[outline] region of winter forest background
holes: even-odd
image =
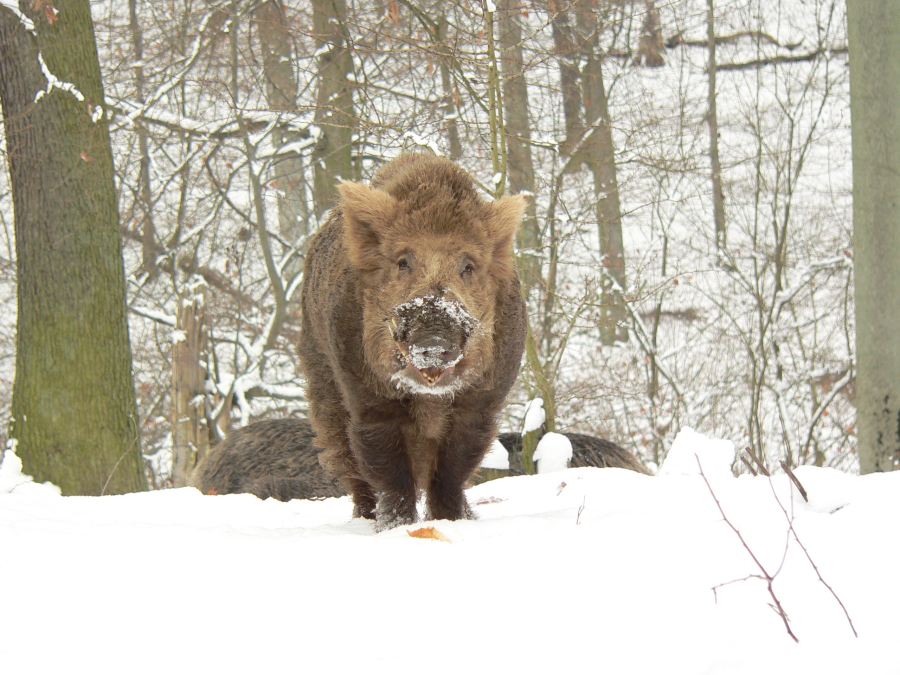
[[[844,0],[442,0],[184,1],[98,0],[91,3],[112,144],[142,451],[152,486],[182,485],[195,448],[255,418],[301,412],[306,408],[297,364],[298,290],[305,244],[332,205],[337,179],[367,180],[380,164],[404,151],[436,152],[460,161],[492,195],[527,191],[535,196],[519,239],[520,270],[528,287],[531,329],[527,358],[501,427],[518,431],[528,399],[543,397],[550,427],[609,437],[657,466],[685,423],[771,460],[856,470],[849,70]],[[0,173],[0,303],[0,419],[9,420],[16,351],[16,285],[12,198],[8,174]],[[33,3],[52,18],[53,2]]]

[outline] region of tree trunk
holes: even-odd
[[[273,111],[293,113],[297,110],[298,83],[293,69],[294,59],[291,32],[282,2],[278,0],[265,0],[253,13],[258,27],[262,53],[268,107]],[[309,232],[309,215],[307,207],[305,172],[302,154],[296,149],[291,149],[290,144],[302,141],[301,135],[280,124],[273,131],[273,140],[276,150],[281,153],[287,145],[286,157],[277,159],[273,167],[269,181],[277,192],[277,203],[279,232],[286,241],[297,245]],[[290,278],[301,270],[299,257],[292,269],[287,270],[286,278]]]
[[[548,5],[555,51],[557,56],[560,70],[560,84],[564,114],[565,138],[560,144],[560,153],[564,156],[569,157],[584,136],[584,121],[582,115],[582,103],[580,83],[579,54],[570,20],[569,12],[570,4],[569,0],[549,0]]]
[[[726,229],[724,205],[724,193],[722,184],[721,167],[719,156],[719,134],[717,118],[716,67],[716,54],[714,0],[707,0],[707,34],[708,56],[707,72],[708,76],[708,106],[707,119],[710,141],[710,156],[715,242],[717,255],[721,256],[724,252],[726,247]]]
[[[53,20],[24,2],[35,29],[30,32],[9,8],[0,6],[0,102],[3,108],[14,207],[18,281],[18,319],[15,385],[13,392],[11,437],[16,438],[25,470],[40,481],[54,481],[65,494],[105,494],[145,489],[126,316],[124,275],[108,124],[88,0],[70,0]]]
[[[900,53],[900,4],[893,2],[869,2],[850,0],[848,4],[848,24],[850,60],[853,178],[854,257],[856,312],[858,445],[861,473],[893,470],[900,467],[900,301],[900,275],[897,270],[900,253],[900,175],[897,169],[897,158],[900,154]]]
[[[601,342],[609,346],[618,340],[627,340],[628,334],[624,321],[626,317],[623,292],[626,286],[624,245],[622,232],[621,211],[614,150],[608,105],[602,70],[602,57],[599,44],[600,23],[592,0],[579,0],[578,22],[579,42],[582,61],[581,82],[588,136],[582,144],[585,160],[593,175],[595,207],[599,233],[600,251],[604,273],[601,285],[602,291],[600,330]]]
[[[142,120],[135,120],[135,131],[137,136],[140,160],[138,181],[139,187],[138,199],[141,216],[140,230],[142,234],[142,269],[153,277],[156,273],[158,245],[153,215],[152,192],[150,178],[150,162],[148,134]],[[130,35],[134,54],[134,78],[136,102],[140,105],[144,104],[143,35],[139,20],[137,0],[129,0]]]
[[[205,365],[208,361],[205,295],[205,283],[189,285],[187,295],[179,301],[176,312],[176,329],[174,334],[172,355],[173,373],[172,407],[173,459],[173,487],[187,486],[190,473],[207,454],[209,446],[209,431],[207,423],[205,400],[207,373]]]
[[[520,274],[523,284],[523,293],[527,299],[532,289],[540,283],[540,232],[537,220],[535,201],[533,197],[536,193],[535,174],[531,150],[527,81],[524,75],[524,65],[522,49],[522,34],[519,15],[521,11],[522,0],[499,0],[497,13],[503,78],[502,86],[507,152],[508,182],[512,193],[528,192],[531,196],[518,235]]]
[[[645,9],[638,49],[637,63],[649,67],[662,67],[665,63],[663,55],[665,47],[662,34],[659,11],[654,0],[645,0]]]
[[[448,141],[450,159],[457,160],[462,156],[462,147],[460,139],[458,119],[458,109],[456,103],[457,93],[453,85],[451,74],[451,67],[454,58],[453,51],[447,41],[447,30],[448,22],[444,16],[437,19],[435,30],[435,41],[440,53],[440,62],[439,66],[442,86],[444,120]]]
[[[318,57],[318,85],[315,115],[314,119],[320,134],[313,154],[314,168],[314,196],[316,216],[320,220],[335,203],[337,181],[354,177],[352,159],[352,136],[355,124],[351,84],[350,79],[353,73],[352,55],[345,33],[347,12],[345,0],[312,0],[315,41]]]

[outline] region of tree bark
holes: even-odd
[[[580,71],[578,63],[578,50],[570,19],[570,0],[549,0],[548,5],[555,51],[557,56],[560,70],[560,86],[564,113],[565,137],[560,144],[560,153],[566,157],[570,156],[584,135],[585,129],[582,114],[582,103],[580,83]]]
[[[25,470],[38,481],[53,481],[66,494],[105,494],[146,489],[140,449],[125,300],[125,285],[110,140],[89,0],[70,0],[52,22],[30,3],[20,3],[35,26],[31,32],[8,7],[0,7],[0,86],[14,206],[18,281],[18,311],[16,373],[13,393],[11,437],[16,439]]]
[[[138,138],[139,156],[138,199],[141,216],[140,230],[142,234],[142,269],[152,276],[157,272],[156,254],[157,246],[157,239],[153,214],[152,192],[150,177],[150,160],[148,134],[143,121],[135,120],[135,131]],[[143,33],[140,24],[137,4],[139,0],[129,0],[129,22],[130,34],[134,56],[134,78],[136,102],[140,105],[144,104]]]
[[[353,70],[351,50],[346,37],[346,23],[347,13],[345,0],[312,0],[315,41],[318,56],[317,93],[315,121],[320,133],[313,155],[314,167],[314,200],[317,219],[321,219],[335,203],[337,181],[354,177],[352,159],[352,136],[355,124],[352,92],[350,80]]]
[[[434,31],[436,44],[440,52],[440,59],[439,68],[441,78],[445,129],[447,134],[450,160],[458,160],[462,155],[462,148],[459,131],[458,116],[458,109],[456,103],[457,94],[451,76],[451,65],[453,61],[453,51],[448,42],[447,32],[448,22],[444,16],[437,18]]]
[[[626,315],[623,293],[626,285],[624,244],[622,230],[620,202],[611,125],[602,68],[602,56],[599,43],[601,24],[592,0],[578,0],[578,35],[582,63],[581,84],[587,130],[581,149],[586,163],[593,175],[595,208],[598,225],[600,251],[604,273],[601,285],[602,291],[600,330],[601,341],[605,345],[627,340],[628,332],[624,322]]]
[[[717,254],[721,255],[725,251],[727,240],[724,205],[724,194],[721,173],[721,165],[719,157],[719,134],[717,116],[716,70],[717,72],[714,4],[714,0],[707,0],[707,34],[708,56],[707,72],[708,78],[708,103],[707,122],[710,140],[710,153],[711,175],[715,242]]]
[[[509,186],[513,193],[528,192],[531,196],[518,235],[520,274],[523,284],[523,293],[527,299],[531,290],[540,283],[540,233],[537,218],[535,201],[532,196],[536,194],[535,174],[531,146],[527,82],[525,78],[520,19],[522,0],[500,0],[497,5],[502,72],[503,105],[505,118],[505,141],[507,145],[507,171]]]
[[[279,112],[294,113],[297,109],[298,84],[293,67],[294,60],[291,32],[282,2],[278,0],[265,0],[254,12],[262,50],[267,102],[270,109]],[[309,215],[307,207],[305,172],[302,154],[297,149],[290,149],[285,158],[277,160],[271,172],[270,182],[277,192],[277,203],[279,232],[286,241],[296,244],[309,232]],[[272,130],[275,149],[282,153],[284,147],[301,140],[301,135],[281,125]],[[301,270],[300,259],[287,275],[288,279]]]
[[[172,354],[173,374],[172,404],[173,464],[173,487],[187,486],[191,472],[206,455],[209,448],[209,431],[207,422],[205,401],[207,372],[204,366],[208,361],[205,290],[205,284],[201,281],[188,287],[187,295],[180,299],[176,311],[176,328]]]
[[[900,248],[900,173],[897,169],[897,158],[900,154],[900,53],[900,4],[893,2],[870,2],[850,0],[848,5],[853,172],[854,257],[856,312],[858,446],[861,473],[900,469],[900,294],[900,276],[897,272]]]
[[[662,32],[659,11],[654,0],[644,0],[645,9],[638,49],[637,63],[649,67],[662,67],[665,63],[663,55],[665,48]]]

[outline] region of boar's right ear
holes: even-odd
[[[380,263],[378,252],[380,240],[393,220],[397,209],[397,201],[385,191],[354,182],[342,182],[338,186],[344,222],[344,241],[352,264],[360,270],[369,270],[377,268]]]
[[[493,243],[493,263],[492,268],[498,277],[509,277],[514,272],[514,243],[517,231],[521,223],[527,204],[527,199],[523,194],[511,196],[505,196],[494,202],[488,204],[487,227]]]

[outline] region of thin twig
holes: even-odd
[[[798,644],[799,640],[792,630],[788,617],[779,599],[775,593],[773,586],[775,577],[769,573],[750,547],[739,530],[728,518],[716,494],[704,473],[698,456],[695,453],[695,458],[699,472],[711,495],[724,521],[735,534],[761,573],[761,578],[766,581],[768,591],[773,603],[773,607],[783,621],[787,634]],[[755,578],[756,574],[745,578]]]
[[[789,531],[793,538],[800,547],[816,574],[819,580],[828,590],[841,608],[855,637],[859,637],[852,620],[846,607],[842,601],[831,586],[825,581],[807,549],[800,539],[794,527],[793,519],[787,511],[776,493],[773,483],[770,478],[769,482],[772,493],[788,524]]]
[[[788,476],[792,482],[797,488],[804,501],[808,503],[808,496],[804,487],[796,476],[790,465],[787,462],[783,461],[779,463],[781,467]]]

